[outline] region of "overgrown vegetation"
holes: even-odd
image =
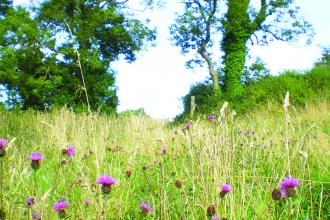
[[[270,75],[266,68],[259,61],[251,66],[254,68],[246,69],[244,77],[242,78],[244,87],[244,94],[242,98],[230,104],[238,113],[244,113],[252,111],[256,111],[269,103],[277,105],[282,105],[284,94],[288,91],[292,94],[291,99],[294,106],[299,107],[304,107],[308,103],[312,103],[321,100],[330,100],[330,65],[321,62],[308,71],[302,73],[294,71],[287,71],[277,76]],[[220,95],[216,97],[212,96],[212,88],[207,80],[206,82],[197,84],[191,87],[190,92],[183,98],[184,110],[183,114],[178,116],[177,120],[182,120],[190,116],[190,97],[195,95],[196,105],[195,116],[211,114],[218,111],[224,102],[228,101],[228,97],[224,95]]]
[[[272,220],[301,219],[329,219],[330,209],[329,140],[330,109],[328,103],[319,103],[302,110],[289,109],[290,121],[286,130],[283,108],[271,114],[274,105],[255,114],[237,117],[231,114],[231,109],[227,109],[224,116],[216,115],[217,120],[200,119],[175,128],[168,126],[166,122],[156,121],[144,116],[124,116],[117,118],[103,114],[77,114],[64,109],[46,113],[40,113],[33,111],[0,111],[0,139],[8,140],[8,144],[0,140],[1,197],[0,214],[2,219],[40,219],[57,219],[63,217],[70,219],[208,219],[215,216],[230,219],[268,219]],[[300,183],[283,198],[277,196],[281,181],[291,175]],[[110,192],[96,181],[106,183],[107,179],[97,180],[105,174],[109,175],[117,181],[115,185],[110,185]],[[38,166],[32,164],[29,155],[33,152],[41,153],[43,157]],[[34,159],[40,158],[40,154],[33,154]],[[284,148],[284,143],[288,143],[288,148]]]

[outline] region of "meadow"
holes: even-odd
[[[202,116],[188,124],[173,125],[167,121],[152,119],[146,116],[112,116],[94,113],[75,113],[66,109],[60,109],[49,112],[0,110],[0,137],[3,145],[0,158],[1,188],[0,219],[190,219],[330,219],[330,104],[325,101],[299,109],[290,106],[289,111],[290,119],[281,106],[270,105],[259,111],[236,116],[229,107],[225,114],[215,113],[214,117]]]

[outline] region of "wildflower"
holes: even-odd
[[[288,188],[294,188],[300,185],[300,182],[296,179],[291,176],[288,177],[282,180],[281,187],[281,189],[285,189],[284,190]]]
[[[84,199],[84,203],[87,208],[90,204],[91,202],[91,201],[86,199],[85,201]]]
[[[285,194],[289,197],[294,197],[296,193],[295,189],[294,188],[300,185],[300,182],[296,179],[291,176],[288,177],[282,180],[281,186],[281,190],[285,192]]]
[[[214,216],[210,219],[213,220],[220,220],[220,218],[216,216]]]
[[[6,144],[7,146],[7,141],[3,139],[0,139],[0,148],[4,148],[5,146]]]
[[[186,130],[187,128],[187,131],[190,127],[190,125],[189,121],[187,121],[184,126]]]
[[[28,197],[26,200],[26,204],[27,206],[31,206],[35,204],[35,199],[33,198]]]
[[[7,144],[6,140],[2,139],[0,139],[0,158],[4,156],[5,156],[6,152],[5,151],[5,147]]]
[[[148,213],[153,211],[153,207],[150,205],[148,205],[144,202],[143,201],[140,205],[140,208],[143,215],[149,214]]]
[[[209,205],[207,208],[207,214],[208,216],[212,216],[215,215],[216,210],[214,209],[216,208],[215,205]]]
[[[132,173],[132,169],[131,166],[127,166],[127,167],[125,171],[125,172],[128,178],[129,177],[130,177]]]
[[[226,183],[221,185],[221,190],[219,194],[219,195],[222,199],[226,194],[231,192],[232,190],[230,185]]]
[[[102,175],[104,176],[100,176],[97,182],[97,183],[102,185],[102,191],[105,195],[106,194],[110,193],[112,185],[115,185],[116,184],[116,180],[112,177],[107,175]]]
[[[63,159],[60,161],[61,165],[66,165],[67,164],[67,160],[65,159]]]
[[[167,154],[166,153],[167,147],[165,146],[163,146],[161,151],[161,155]]]
[[[281,195],[282,195],[280,190],[278,189],[274,189],[271,194],[272,199],[275,200],[280,200],[281,199]]]
[[[35,170],[39,169],[40,167],[40,162],[43,158],[44,159],[43,155],[39,153],[35,152],[32,152],[30,155],[31,163],[31,167]]]
[[[182,181],[179,179],[178,179],[175,181],[175,185],[177,188],[181,188],[182,186]]]
[[[65,199],[62,199],[58,201],[58,203],[57,201],[53,207],[54,211],[57,212],[60,218],[65,218],[66,215],[65,210],[67,207],[68,209],[68,203],[63,200]]]
[[[41,219],[41,215],[37,212],[33,210],[32,211],[32,219],[39,220]]]
[[[91,149],[89,149],[89,154],[94,154],[94,151]]]
[[[75,153],[75,149],[74,146],[68,146],[67,148],[62,150],[62,152],[65,156],[65,154],[69,157],[73,157],[74,153]]]
[[[214,121],[216,118],[216,116],[215,115],[211,115],[206,118],[210,121]]]

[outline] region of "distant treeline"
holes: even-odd
[[[252,69],[246,70],[245,78],[243,76],[244,92],[243,97],[239,99],[229,103],[231,109],[235,109],[239,113],[244,113],[257,110],[265,106],[270,103],[274,105],[283,104],[283,98],[288,90],[290,93],[290,101],[293,106],[298,107],[303,107],[308,103],[312,103],[321,100],[330,100],[330,62],[319,62],[311,69],[305,72],[301,72],[289,70],[284,72],[278,76],[270,75],[268,70],[264,68],[259,68],[255,73]],[[190,117],[191,105],[191,97],[194,96],[196,106],[194,112],[194,116],[196,117],[202,114],[205,115],[217,113],[223,104],[227,100],[226,96],[214,94],[210,81],[206,81],[192,86],[189,93],[183,97],[184,112],[181,115],[177,116],[177,120],[183,120]],[[261,66],[259,61],[258,65]]]

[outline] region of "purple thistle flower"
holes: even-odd
[[[112,177],[107,175],[103,175],[105,176],[100,176],[97,182],[97,183],[102,185],[102,192],[105,194],[109,194],[111,190],[112,186],[116,184],[116,180]]]
[[[36,152],[32,152],[29,157],[30,157],[31,161],[31,166],[35,171],[39,169],[40,167],[40,161],[44,158],[42,154]]]
[[[231,186],[228,184],[226,183],[221,185],[221,190],[226,193],[228,193],[232,191]]]
[[[29,157],[31,157],[29,158],[33,161],[39,161],[43,159],[44,159],[43,155],[39,153],[35,152],[32,152]]]
[[[7,146],[7,141],[3,139],[0,139],[0,148],[4,148],[5,146],[6,144]]]
[[[27,206],[31,206],[35,204],[35,199],[33,198],[28,197],[26,200],[26,204]]]
[[[310,218],[308,217],[306,217],[305,220],[310,220]]]
[[[75,149],[74,146],[68,146],[68,147],[66,151],[68,157],[73,157],[74,153],[75,153]]]
[[[142,212],[142,214],[147,214],[148,212],[152,212],[153,211],[153,207],[150,205],[148,205],[144,202],[143,201],[140,205],[140,208]]]
[[[285,190],[289,188],[294,188],[300,185],[300,182],[296,179],[291,176],[288,177],[282,180],[281,185],[281,190]]]
[[[281,194],[281,198],[284,199],[286,198],[286,195],[285,190],[281,190],[280,192]]]
[[[90,205],[91,201],[86,199],[85,201],[84,199],[84,203],[86,207]]]
[[[215,115],[211,115],[206,118],[210,121],[214,121],[216,118],[216,116]]]
[[[166,153],[167,147],[165,146],[163,146],[161,151],[161,155],[167,154]]]
[[[32,211],[32,219],[36,219],[37,220],[41,219],[41,215],[37,212],[33,210]]]
[[[4,139],[0,139],[0,158],[4,156],[5,156],[6,152],[5,149],[5,145],[7,145],[7,143]]]
[[[191,123],[187,122],[185,124],[185,129],[189,129],[190,128],[190,124]]]
[[[65,199],[62,199],[55,203],[54,207],[53,205],[53,208],[55,212],[59,212],[64,211],[67,207],[68,209],[68,203],[63,200]]]
[[[113,178],[113,177],[106,175],[102,175],[104,176],[100,176],[97,182],[98,184],[107,185],[115,185],[116,183],[116,179]]]
[[[220,220],[220,218],[216,216],[214,216],[210,219],[213,220]]]

